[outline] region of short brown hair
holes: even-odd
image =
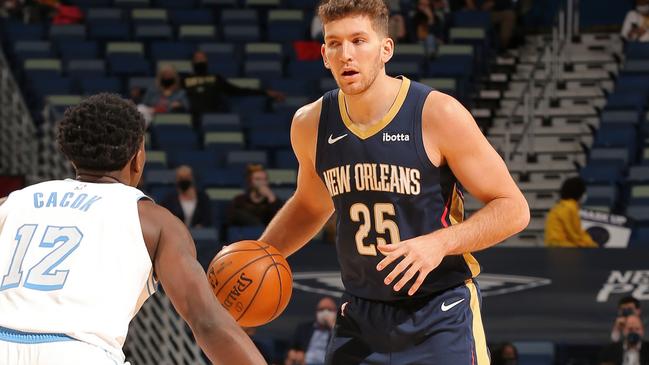
[[[383,35],[388,35],[389,10],[384,0],[322,0],[318,7],[318,15],[321,19],[323,24],[350,16],[364,15],[369,17],[375,30]]]

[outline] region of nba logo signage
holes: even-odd
[[[649,300],[649,270],[615,270],[611,271],[608,279],[599,292],[597,296],[597,302],[606,302],[610,299],[611,295],[618,294],[631,295],[637,299],[644,301]]]
[[[631,229],[627,225],[628,221],[626,217],[592,210],[581,209],[580,212],[582,227],[589,233],[592,238],[600,247],[611,248],[627,248],[631,233]]]

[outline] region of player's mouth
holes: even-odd
[[[350,81],[360,74],[358,71],[352,70],[347,70],[342,72],[342,76],[344,80],[348,80]]]

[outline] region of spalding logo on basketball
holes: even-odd
[[[286,307],[290,298],[292,290],[292,276],[290,268],[282,255],[273,247],[261,242],[248,240],[237,242],[227,246],[217,254],[210,264],[208,270],[208,280],[217,298],[241,326],[248,327],[254,327],[262,325],[271,321],[281,314]]]

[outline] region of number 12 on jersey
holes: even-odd
[[[387,244],[385,239],[381,237],[376,238],[377,242],[366,245],[362,242],[368,235],[372,227],[372,216],[369,207],[362,203],[355,203],[350,208],[350,216],[352,221],[361,223],[355,237],[358,252],[362,255],[373,256],[377,255],[376,246]],[[389,203],[377,203],[373,205],[374,228],[377,234],[383,234],[388,233],[390,238],[390,243],[396,243],[400,242],[400,238],[399,229],[395,221],[385,216],[395,216],[395,209],[393,204]]]
[[[68,270],[55,270],[79,245],[84,235],[75,226],[47,226],[38,247],[51,249],[42,259],[28,270],[23,286],[34,290],[47,291],[62,289],[68,276]],[[36,224],[25,224],[18,229],[15,237],[16,247],[7,273],[3,276],[0,285],[0,291],[20,286],[23,273],[23,262],[38,227]],[[54,248],[58,243],[58,247]]]

